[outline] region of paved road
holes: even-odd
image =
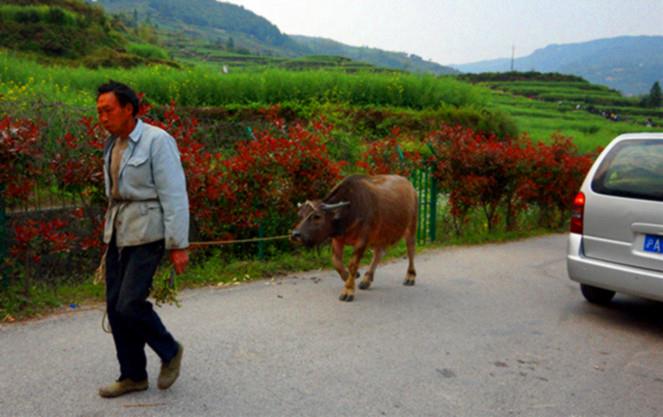
[[[575,284],[567,280],[565,268],[565,236],[556,235],[503,244],[429,251],[417,256],[418,282],[414,288],[400,285],[407,264],[402,259],[379,268],[374,288],[360,292],[352,304],[336,300],[342,284],[332,270],[298,273],[276,281],[262,281],[226,289],[201,289],[184,292],[182,308],[163,308],[160,314],[185,347],[182,378],[167,392],[155,389],[159,363],[154,353],[148,353],[151,390],[112,400],[100,399],[96,387],[113,379],[117,371],[111,337],[100,330],[101,310],[80,311],[34,322],[0,327],[0,416],[370,416],[584,416],[663,416],[663,305],[618,295],[612,308],[600,308],[584,302]]]

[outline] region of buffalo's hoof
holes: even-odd
[[[403,285],[408,286],[414,286],[415,284],[415,280],[413,279],[406,279],[403,283]]]
[[[359,289],[364,290],[370,289],[371,283],[370,281],[366,281],[362,280],[358,285]]]
[[[354,295],[350,294],[341,294],[339,298],[340,301],[351,302],[354,300]]]

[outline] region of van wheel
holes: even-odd
[[[608,290],[596,287],[591,286],[586,284],[580,284],[581,291],[586,300],[592,303],[602,305],[608,304],[612,300],[615,295],[615,291]]]

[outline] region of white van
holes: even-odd
[[[663,301],[663,133],[622,134],[611,142],[599,156],[588,173],[579,192],[575,198],[568,244],[567,266],[569,278],[579,283],[583,295],[590,302],[601,304],[610,302],[617,292]]]

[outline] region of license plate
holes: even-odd
[[[645,235],[644,244],[644,251],[649,252],[659,253],[663,253],[663,237],[661,236]]]

